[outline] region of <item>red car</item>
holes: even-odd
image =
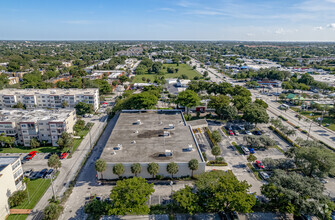
[[[35,151],[30,152],[27,156],[26,159],[26,160],[30,160],[35,156],[37,152]]]
[[[264,167],[263,164],[259,161],[256,161],[256,166],[261,169],[265,168]]]
[[[234,134],[232,130],[230,130],[228,131],[231,136],[234,136]]]
[[[68,156],[68,152],[64,152],[63,154],[62,152],[60,159],[64,159]]]

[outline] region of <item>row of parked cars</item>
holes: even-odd
[[[228,132],[230,136],[238,136],[239,134],[256,135],[262,135],[262,132],[258,130],[254,130],[253,132],[248,131],[250,130],[246,130],[245,131],[244,126],[238,125],[234,125],[236,126],[225,126],[225,128]]]
[[[27,161],[32,160],[34,158],[37,153],[36,151],[31,151],[24,159]],[[56,154],[58,155],[60,159],[65,159],[69,154],[69,152],[62,152],[64,153],[59,152],[59,153]],[[49,159],[54,153],[49,153],[49,154],[45,156],[45,159]]]
[[[31,169],[27,171],[24,172],[24,176],[31,179],[46,178],[50,178],[51,176],[54,172],[54,170],[53,169],[49,169],[45,168],[40,171],[35,172]]]

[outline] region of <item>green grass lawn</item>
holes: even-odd
[[[332,130],[335,131],[335,119],[333,117],[326,115],[324,115],[323,118],[322,125],[325,126],[326,124],[330,124],[329,125],[327,128]],[[300,112],[300,114],[306,117],[315,121],[316,120],[320,117],[320,119],[322,114],[320,112],[304,111],[305,112]],[[310,114],[313,113],[313,114],[311,117]]]
[[[83,139],[79,138],[80,139],[74,139],[73,142],[74,143],[73,148],[69,156],[69,158],[71,158],[73,153],[74,153],[80,144]],[[88,134],[89,130],[87,129],[83,129],[85,130],[80,130],[82,131],[78,132],[77,136],[81,136],[85,137]]]
[[[10,148],[0,148],[0,153],[28,153],[32,151],[37,151],[37,153],[45,153],[54,152],[58,152],[58,147],[50,146],[34,148],[33,149],[28,147],[20,146],[16,147]]]
[[[192,67],[186,64],[179,64],[179,66],[176,65],[178,64],[163,64],[163,67],[166,67],[166,68],[161,70],[164,75],[166,79],[171,78],[177,78],[184,74],[185,75],[189,78],[187,79],[193,79],[195,76],[202,77],[202,75],[194,70],[193,71]],[[143,81],[142,78],[144,77],[152,82],[155,80],[155,76],[158,76],[154,74],[145,74],[143,75],[136,75],[132,82],[135,83],[141,83],[146,82],[148,81]],[[168,67],[174,68],[178,68],[180,70],[176,73],[167,73],[167,66]]]
[[[50,185],[51,184],[51,180],[49,179],[36,179],[34,180],[30,180],[27,185],[28,185],[29,199],[28,201],[28,197],[21,205],[11,208],[18,209],[33,209],[34,207],[40,199],[44,194]]]
[[[27,215],[22,215],[24,214],[19,215],[15,215],[11,214],[13,215],[9,215],[6,220],[24,220],[29,216]]]

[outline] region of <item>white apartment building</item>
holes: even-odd
[[[0,109],[9,108],[16,104],[20,102],[25,105],[28,109],[35,108],[62,108],[65,101],[68,105],[67,108],[74,108],[77,103],[82,102],[93,105],[94,111],[98,110],[99,106],[99,90],[96,88],[89,88],[87,89],[6,89],[0,90]]]
[[[35,138],[42,142],[44,141],[57,147],[57,139],[61,136],[62,132],[73,133],[73,127],[76,121],[76,114],[74,109],[72,110],[61,109],[59,110],[46,110],[42,109],[30,110],[0,110],[0,133],[5,135],[15,137],[17,143],[26,146],[30,146],[31,139]]]
[[[17,155],[17,157],[0,157],[0,220],[2,220],[6,219],[6,216],[10,214],[10,208],[8,204],[8,199],[11,194],[18,190],[24,190],[25,186],[22,181],[23,179],[23,172],[20,159]]]

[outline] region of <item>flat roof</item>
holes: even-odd
[[[192,159],[196,159],[200,162],[203,162],[200,150],[191,132],[191,130],[182,116],[181,111],[163,110],[132,111],[124,110],[120,114],[115,126],[108,140],[100,158],[104,160],[108,163],[130,163],[137,162],[141,163],[150,162],[187,162]],[[166,150],[172,150],[172,156],[164,156]],[[123,145],[119,151],[114,149],[119,144]],[[170,132],[170,136],[163,136],[164,131]],[[192,151],[187,151],[188,145],[192,145]],[[168,129],[172,123],[174,127],[173,129]]]
[[[14,95],[18,94],[27,95],[35,95],[39,94],[44,95],[91,95],[95,93],[98,93],[98,89],[96,88],[76,89],[77,88],[63,89],[56,88],[48,89],[19,89],[8,88],[1,90],[1,95]]]
[[[0,157],[0,167],[2,166],[6,166],[13,163],[18,160],[19,156],[12,156],[8,157]]]
[[[35,109],[31,110],[13,109],[7,109],[5,110],[0,110],[0,122],[35,122],[43,120],[49,120],[53,122],[62,122],[66,120],[74,110],[62,109],[57,110]]]

